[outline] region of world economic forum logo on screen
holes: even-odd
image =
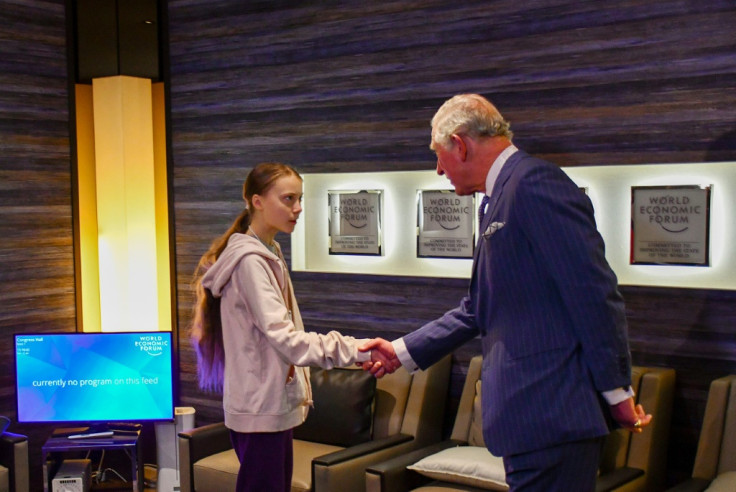
[[[141,335],[134,345],[142,351],[152,356],[159,356],[163,354],[164,350],[168,348],[169,341],[160,335]]]

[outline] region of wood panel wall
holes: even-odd
[[[0,5],[0,148],[0,414],[12,417],[11,431],[27,434],[30,438],[32,490],[40,490],[42,482],[38,477],[41,471],[40,447],[50,432],[49,428],[15,424],[13,332],[75,331],[75,304],[70,157],[65,14],[63,0],[1,1]]]
[[[512,124],[517,146],[562,165],[598,165],[736,160],[735,26],[736,6],[732,1],[632,0],[613,2],[599,0],[393,1],[296,2],[173,0],[169,2],[172,129],[180,337],[184,338],[192,297],[187,284],[199,256],[240,210],[240,186],[252,165],[265,160],[286,161],[306,173],[433,169],[434,161],[429,149],[429,120],[441,102],[458,92],[479,92],[491,98]],[[625,286],[634,363],[676,367],[679,376],[670,452],[670,480],[686,476],[691,468],[708,384],[713,377],[736,370],[734,292]],[[308,328],[322,332],[335,328],[351,335],[396,338],[454,306],[468,287],[462,280],[309,273],[294,273],[295,288]],[[196,390],[193,355],[182,338],[182,404],[196,406],[200,423],[221,419],[220,398]],[[455,354],[450,408],[458,394],[468,359],[480,349],[474,341]]]

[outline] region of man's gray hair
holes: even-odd
[[[512,139],[513,133],[510,129],[510,123],[504,119],[495,106],[485,98],[477,94],[460,94],[449,99],[440,107],[432,119],[431,123],[433,131],[433,141],[444,147],[449,145],[451,135],[456,134],[467,135],[474,138],[499,136]]]

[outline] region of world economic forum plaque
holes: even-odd
[[[709,235],[711,186],[688,185],[690,186],[652,186],[632,187],[632,219],[631,264],[670,264],[694,266],[709,266]]]
[[[329,229],[330,239],[329,254],[344,254],[380,256],[382,251],[381,230],[381,190],[363,190],[359,191],[328,191],[329,215]]]
[[[473,257],[475,209],[472,196],[458,196],[451,190],[418,190],[417,195],[417,257],[469,258]]]

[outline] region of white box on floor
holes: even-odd
[[[91,478],[91,460],[87,459],[68,459],[63,461],[57,472],[52,480],[51,487],[51,492],[86,492],[90,490]]]
[[[157,492],[174,492],[180,490],[180,470],[177,433],[196,427],[194,426],[195,409],[191,407],[175,407],[175,422],[159,422],[155,424],[158,472],[157,481]]]

